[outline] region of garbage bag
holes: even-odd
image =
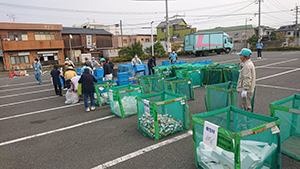
[[[66,93],[66,99],[65,103],[68,104],[73,104],[78,102],[79,101],[79,97],[77,93],[72,92],[71,93],[69,89]]]

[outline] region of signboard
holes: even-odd
[[[87,48],[92,48],[92,36],[90,35],[86,35],[86,38]]]
[[[150,115],[150,106],[149,105],[150,101],[144,99],[143,102],[144,102],[144,106],[145,114]]]
[[[204,124],[203,135],[203,142],[211,147],[215,149],[217,145],[218,135],[218,130],[219,126],[216,125],[207,121],[206,120]]]
[[[217,146],[225,150],[232,152],[234,152],[233,141],[233,139],[221,133],[218,133],[218,137]]]
[[[48,56],[44,56],[44,61],[48,61]]]

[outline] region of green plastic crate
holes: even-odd
[[[245,111],[232,106],[213,111],[197,114],[192,116],[193,134],[194,143],[195,161],[197,168],[215,169],[215,168],[238,169],[277,169],[281,168],[281,163],[280,142],[279,133],[272,133],[272,130],[278,128],[279,123],[280,123],[278,118],[269,117]]]
[[[298,94],[294,94],[294,95],[278,101],[274,102],[270,104],[271,116],[274,117],[279,117],[280,121],[281,139],[281,148],[283,153],[295,159],[300,161],[300,95]]]
[[[192,79],[193,88],[202,86],[203,84],[203,73],[201,73],[201,68],[188,68],[190,69],[185,69],[177,70],[176,72],[176,76],[179,77],[184,78],[188,78]]]
[[[192,81],[190,78],[186,78],[172,77],[174,78],[169,78],[158,81],[160,82],[160,88],[162,92],[164,90],[179,94],[184,95],[186,95],[188,99],[194,99],[194,90],[192,85]]]
[[[96,95],[95,100],[95,105],[98,106],[102,106],[107,105],[109,104],[109,100],[107,91],[108,91],[107,89],[114,86],[118,86],[116,85],[118,84],[110,80],[105,81],[97,82],[95,85],[94,83],[95,87],[95,91]]]
[[[203,73],[205,74],[204,79],[204,84],[208,85],[222,83],[225,81],[223,76],[223,70],[224,68],[235,67],[235,64],[231,63],[224,64],[212,63],[207,65],[206,69],[203,69]]]
[[[234,106],[238,107],[238,93],[236,89],[237,85],[237,83],[233,82],[224,82],[226,83],[222,83],[210,85],[205,86],[205,97],[204,95],[205,104],[207,111],[217,110],[218,109],[230,106]],[[255,88],[251,102],[252,111],[253,113],[254,108],[254,104],[256,88]]]
[[[139,85],[141,85],[143,88],[145,93],[149,93],[152,94],[150,93],[160,92],[160,87],[159,80],[164,79],[164,77],[160,75],[145,75],[147,76],[142,76],[138,77],[138,81]]]
[[[185,130],[189,130],[189,109],[187,101],[186,96],[181,95],[173,93],[166,91],[161,92],[137,97],[138,113],[138,126],[139,130],[144,134],[142,135],[148,136],[153,139],[157,140],[179,132]]]
[[[126,117],[136,114],[137,114],[137,105],[135,97],[144,95],[144,92],[142,86],[141,86],[129,84],[127,85],[126,85],[114,87],[109,88],[108,91],[109,100],[112,113],[119,117],[123,118]]]

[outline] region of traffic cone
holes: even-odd
[[[9,70],[9,78],[13,78],[13,76],[11,72],[11,70]]]
[[[13,69],[13,75],[16,76],[17,75],[15,71],[15,69]]]

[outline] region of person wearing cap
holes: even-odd
[[[263,43],[261,41],[261,39],[259,39],[257,45],[256,43],[257,49],[257,59],[261,59],[262,56],[261,51],[262,53]]]
[[[73,77],[77,76],[76,72],[75,72],[73,67],[71,66],[70,65],[64,75],[64,77],[66,82],[66,86],[69,90],[70,86],[70,82]]]
[[[96,83],[97,81],[93,75],[91,73],[90,75],[89,69],[84,69],[84,72],[80,78],[78,82],[82,84],[82,91],[84,99],[84,105],[87,112],[95,110],[94,101],[94,93],[95,91],[94,82]],[[89,107],[88,101],[88,97],[90,97],[90,99],[91,107]]]
[[[74,69],[75,66],[73,62],[68,58],[66,58],[65,61],[65,63],[68,62],[68,65],[73,67]]]
[[[149,58],[147,65],[148,65],[149,75],[154,74],[153,66],[154,67],[156,67],[156,56],[151,56],[153,57]]]
[[[95,57],[92,57],[91,65],[93,69],[94,70],[96,66],[102,67],[101,66],[95,59]]]
[[[103,63],[104,74],[105,80],[113,80],[113,73],[112,75],[113,71],[113,68],[109,62],[109,58],[102,58],[101,61],[101,63]]]
[[[252,111],[251,102],[253,96],[256,83],[256,76],[255,67],[250,57],[251,57],[252,52],[250,49],[244,48],[243,48],[240,53],[236,54],[240,56],[240,60],[242,63],[241,68],[237,85],[239,107],[244,110],[248,111]]]
[[[177,61],[178,56],[175,52],[175,50],[173,50],[169,57],[169,59],[171,62],[171,64]]]
[[[142,63],[143,62],[139,59],[137,54],[135,54],[133,59],[131,61],[132,66],[135,67],[137,65],[141,65]],[[134,77],[135,76],[138,74],[138,76],[140,76],[140,72],[135,72],[135,73]]]

